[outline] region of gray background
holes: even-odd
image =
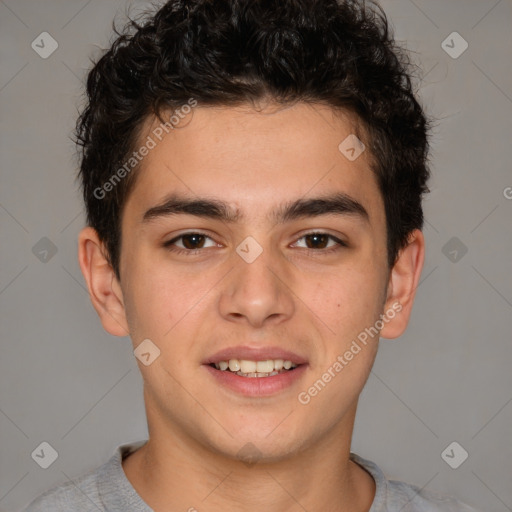
[[[388,0],[381,2],[396,29],[397,39],[404,40],[423,70],[420,95],[428,111],[439,119],[433,134],[431,193],[425,203],[427,256],[413,317],[407,333],[397,341],[382,340],[377,361],[361,399],[352,450],[378,463],[388,476],[461,498],[487,512],[512,510],[512,321],[512,274],[511,270],[512,168],[511,122],[512,114],[512,0]],[[88,298],[76,258],[77,234],[85,221],[75,178],[76,161],[70,137],[89,59],[107,45],[115,12],[122,18],[128,2],[108,0],[0,0],[0,98],[2,183],[0,200],[1,246],[0,300],[2,315],[0,383],[0,510],[16,511],[49,486],[71,479],[109,459],[117,445],[147,437],[140,378],[128,338],[112,338],[104,332]],[[58,451],[58,459],[45,471],[32,460],[31,453],[44,440]],[[42,31],[48,31],[60,46],[48,59],[42,59],[30,46]],[[440,454],[454,440],[470,454],[458,469],[450,468]],[[469,43],[469,48],[455,60],[440,45],[455,30]],[[43,255],[50,245],[42,237],[50,239],[57,252]],[[131,2],[136,13],[145,2]],[[461,456],[457,448],[452,459]]]

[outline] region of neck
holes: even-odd
[[[299,453],[271,462],[258,461],[253,464],[232,459],[210,450],[180,431],[150,429],[150,439],[145,445],[123,461],[123,469],[129,481],[144,501],[156,512],[171,510],[226,512],[234,511],[251,512],[262,509],[269,512],[316,510],[354,512],[369,512],[375,493],[375,481],[365,470],[350,460],[350,441],[355,413],[355,406],[347,422],[351,428],[337,428]]]

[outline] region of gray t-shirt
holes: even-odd
[[[143,445],[146,441],[119,446],[114,455],[105,464],[75,480],[49,490],[37,498],[26,508],[24,512],[96,512],[100,511],[111,512],[152,512],[151,508],[141,499],[126,477],[121,464],[123,458]],[[442,497],[409,484],[393,480],[387,480],[380,468],[374,463],[351,452],[351,459],[371,474],[376,483],[376,493],[370,512],[477,512],[476,510],[453,498]]]

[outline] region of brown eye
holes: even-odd
[[[165,243],[164,245],[168,250],[185,251],[191,251],[213,247],[217,245],[209,236],[201,233],[192,232],[190,233],[186,233],[175,238]]]
[[[294,247],[300,247],[305,249],[322,251],[326,252],[330,250],[335,250],[341,247],[349,247],[346,243],[334,236],[326,233],[319,232],[315,233],[311,233],[304,235],[293,244]]]
[[[191,234],[189,235],[185,235],[181,237],[183,247],[187,249],[193,250],[195,249],[202,248],[204,245],[206,237],[200,234]]]
[[[328,244],[331,237],[325,234],[311,234],[304,237],[306,241],[306,246],[311,249],[322,249],[326,248]]]

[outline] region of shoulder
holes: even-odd
[[[87,512],[98,512],[98,510],[104,510],[101,505],[98,484],[98,478],[104,466],[102,466],[72,481],[67,482],[52,488],[42,494],[29,504],[24,512],[70,512],[76,510]]]
[[[453,497],[446,497],[405,482],[394,480],[388,480],[380,468],[373,462],[351,452],[351,459],[365,469],[374,478],[376,485],[375,497],[370,512],[445,512],[478,512],[477,510]]]
[[[78,511],[83,512],[124,511],[128,510],[133,511],[148,512],[152,511],[142,500],[125,476],[122,466],[122,458],[135,451],[147,441],[144,440],[119,446],[109,460],[97,468],[92,470],[78,478],[68,481],[45,492],[28,505],[24,512],[71,512]]]
[[[477,512],[475,509],[453,497],[443,496],[439,494],[419,488],[419,487],[405,482],[393,480],[388,480],[388,498],[390,503],[389,510],[401,510],[401,512]]]

